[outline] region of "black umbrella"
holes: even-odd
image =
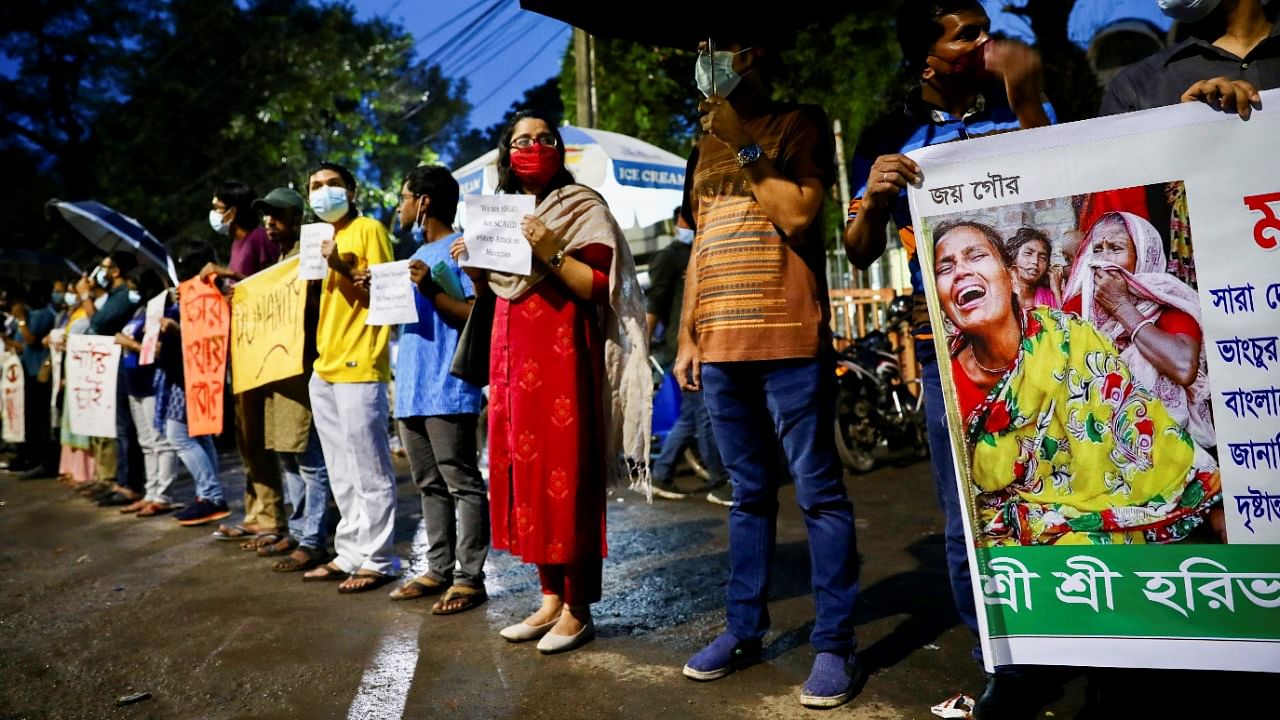
[[[780,2],[690,2],[686,0],[649,0],[626,8],[599,0],[519,0],[522,8],[566,22],[599,37],[631,40],[642,44],[693,50],[707,37],[745,37],[757,42],[764,38],[784,39],[807,25],[847,14],[856,3],[820,2],[812,0],[784,0]]]

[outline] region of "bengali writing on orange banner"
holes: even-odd
[[[227,362],[227,349],[230,315],[227,301],[216,287],[198,278],[194,278],[179,285],[181,327],[188,426],[190,436],[217,434],[222,431],[224,412],[223,402]]]

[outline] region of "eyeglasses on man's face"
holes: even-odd
[[[526,149],[531,147],[536,143],[549,147],[554,148],[558,146],[558,142],[555,136],[550,134],[544,134],[536,137],[524,136],[520,136],[513,139],[510,147],[521,149]]]

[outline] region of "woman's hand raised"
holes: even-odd
[[[525,215],[521,222],[521,229],[532,249],[533,254],[539,261],[545,262],[560,249],[559,240],[553,232],[539,219],[531,215]]]
[[[1117,270],[1109,268],[1094,268],[1095,300],[1102,309],[1114,317],[1119,315],[1122,309],[1132,306],[1133,300],[1126,281],[1121,273]]]
[[[449,250],[451,257],[460,264],[467,256],[467,251],[464,238],[460,236],[450,245]],[[462,266],[463,271],[469,276],[474,283],[482,283],[485,279],[485,272],[483,269],[465,266]]]

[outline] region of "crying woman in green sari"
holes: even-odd
[[[955,330],[950,339],[953,382],[957,392],[977,504],[977,532],[980,546],[1168,542],[1183,539],[1207,517],[1220,498],[1220,479],[1215,460],[1199,447],[1148,390],[1137,384],[1112,343],[1079,318],[1045,307],[1020,311],[1012,289],[1009,264],[1001,252],[1002,240],[992,228],[976,222],[944,223],[935,229],[934,268],[941,307]]]

